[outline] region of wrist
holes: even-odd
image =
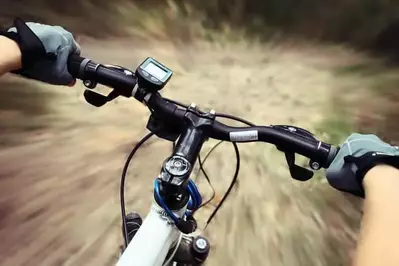
[[[370,169],[364,177],[363,182],[363,186],[367,194],[382,193],[386,193],[394,190],[396,194],[399,190],[399,170],[393,166],[381,164]]]
[[[20,49],[17,43],[14,41],[4,36],[0,36],[0,51],[7,53],[6,54],[7,59],[6,61],[6,65],[8,72],[20,69],[22,68],[22,54]]]

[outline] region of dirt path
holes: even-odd
[[[2,214],[0,221],[0,250],[2,265],[109,265],[114,262],[120,242],[119,193],[119,178],[125,157],[132,146],[144,134],[148,113],[144,107],[130,99],[121,99],[98,110],[83,102],[81,86],[73,89],[43,87],[43,90],[57,90],[58,96],[52,107],[54,112],[45,117],[51,121],[51,129],[38,130],[18,135],[26,144],[2,149],[0,153],[0,207]],[[331,92],[342,84],[329,72],[332,66],[345,63],[351,58],[346,53],[335,49],[319,51],[316,47],[284,48],[235,45],[220,47],[205,45],[175,48],[169,46],[138,48],[125,42],[95,44],[88,41],[82,44],[84,55],[102,62],[119,64],[133,69],[147,56],[153,56],[172,68],[176,72],[163,95],[186,103],[195,102],[202,107],[241,116],[260,124],[293,124],[310,129],[324,118]],[[207,231],[214,247],[208,265],[341,265],[348,260],[348,251],[356,236],[352,228],[360,216],[348,200],[325,185],[300,184],[290,179],[281,154],[277,153],[274,148],[263,144],[241,145],[242,167],[238,186]],[[128,183],[128,209],[145,213],[151,201],[152,180],[159,172],[159,165],[171,149],[168,143],[154,140],[139,153],[131,168]],[[234,152],[226,143],[216,151],[207,167],[219,196],[227,187],[234,169]],[[203,221],[211,210],[206,209],[199,213],[199,220]],[[200,181],[200,190],[209,196],[209,189]],[[346,203],[346,207],[341,208],[339,203]],[[205,149],[209,149],[211,143],[207,143]]]

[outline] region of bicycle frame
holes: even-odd
[[[170,249],[176,245],[181,233],[176,227],[162,208],[153,200],[151,208],[149,213],[144,220],[138,231],[117,262],[117,266],[130,266],[134,265],[145,266],[162,266]],[[177,216],[182,216],[186,210],[186,207],[178,212],[173,212]]]

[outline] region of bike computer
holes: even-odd
[[[152,58],[147,58],[136,70],[136,75],[139,87],[141,88],[153,90],[157,91],[163,88],[172,76],[173,72],[168,68]]]

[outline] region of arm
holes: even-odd
[[[19,47],[16,42],[7,38],[3,36],[0,36],[0,76],[3,75],[8,72],[19,69],[22,67],[21,60],[21,52]]]
[[[365,176],[363,183],[367,195],[365,199],[364,214],[363,222],[357,252],[355,259],[354,266],[372,266],[381,265],[390,266],[399,265],[399,253],[397,249],[399,238],[399,170],[390,166],[380,165],[371,169]]]
[[[354,133],[346,139],[327,171],[327,178],[329,182],[334,188],[365,198],[364,205],[364,215],[358,243],[358,247],[353,264],[355,266],[395,266],[399,265],[399,253],[397,249],[399,237],[399,147],[392,146],[378,138],[377,136],[369,134],[360,134]]]

